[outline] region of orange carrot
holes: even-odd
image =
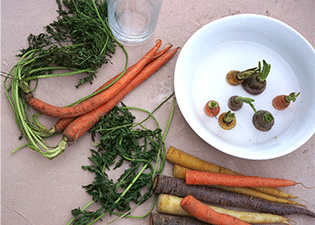
[[[279,110],[283,110],[287,108],[290,105],[291,101],[294,102],[296,101],[296,99],[300,93],[295,94],[295,92],[293,92],[288,95],[279,95],[273,98],[275,99],[272,100],[272,104],[275,109]]]
[[[63,132],[66,127],[77,117],[71,117],[69,118],[60,118],[56,123],[50,130],[50,134],[55,134]],[[168,46],[156,52],[154,56],[150,59],[150,63],[151,62],[165,53],[172,47],[172,45],[168,45]],[[114,81],[121,73],[119,73],[114,77],[109,80],[104,84],[98,88],[98,89],[93,92],[94,93],[104,88]],[[136,65],[133,65],[127,69],[126,72],[127,72]],[[88,99],[77,104],[85,104],[83,102],[88,100]]]
[[[148,64],[156,59],[168,51],[172,46],[173,45],[168,45],[168,46],[162,49],[157,51],[150,59],[149,57],[147,64]],[[112,78],[100,87],[95,91],[92,93],[94,93],[104,88],[114,81],[121,73],[118,74],[114,77]],[[133,70],[133,66],[134,67],[138,64],[135,64],[131,66],[126,70],[126,74],[127,73],[131,70]]]
[[[54,134],[55,134],[63,132],[66,127],[73,121],[75,120],[75,117],[71,117],[73,118],[63,118],[58,120],[54,126],[50,129],[53,135]]]
[[[205,104],[204,109],[206,115],[211,117],[215,117],[219,114],[220,110],[220,106],[218,102],[214,100],[211,100],[209,101]]]
[[[50,134],[55,134],[63,132],[66,127],[73,121],[78,117],[70,117],[68,118],[60,118],[56,123],[50,130]],[[121,73],[119,73],[114,77],[109,80],[95,91],[92,93],[94,93],[102,89],[108,85],[116,79]],[[87,99],[81,102],[77,105],[85,104],[83,103],[89,99]],[[134,65],[130,67],[125,71],[128,71],[131,67],[135,66]]]
[[[231,216],[227,214],[219,213],[214,210],[193,197],[192,195],[187,195],[180,203],[181,207],[186,211],[192,216],[204,222],[215,225],[231,225],[229,224],[238,225],[249,225],[249,223],[247,223],[235,217]]]
[[[187,170],[185,173],[185,181],[187,185],[220,185],[224,186],[247,187],[280,187],[293,186],[297,184],[296,182],[290,180],[275,178],[267,178],[255,176],[236,175],[222,174],[203,171],[199,171]]]
[[[236,118],[235,113],[232,113],[230,109],[229,111],[221,113],[218,119],[218,122],[221,128],[225,130],[229,130],[233,129],[236,125],[237,121]]]
[[[54,117],[61,118],[78,117],[76,116],[82,115],[93,110],[102,105],[120,92],[152,59],[160,47],[161,45],[161,40],[158,40],[155,46],[143,57],[127,72],[118,80],[111,86],[105,90],[98,94],[93,96],[80,104],[74,106],[66,107],[59,107],[53,106],[38,99],[33,97],[32,92],[26,93],[26,102],[35,109],[43,114]]]
[[[63,133],[64,137],[69,141],[72,142],[76,140],[92,127],[101,117],[109,111],[124,98],[127,94],[144,81],[156,71],[170,59],[171,59],[173,55],[178,51],[178,47],[167,52],[155,60],[144,68],[128,85],[110,100],[103,105],[92,111],[77,118],[70,124],[66,128]]]

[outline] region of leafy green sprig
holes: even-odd
[[[28,38],[29,47],[21,50],[21,56],[35,49],[40,50],[28,68],[25,68],[25,74],[27,74],[27,69],[42,68],[40,72],[33,75],[43,75],[43,72],[48,73],[53,72],[48,68],[52,65],[69,69],[75,68],[75,70],[85,70],[88,75],[84,78],[79,80],[77,87],[86,82],[92,82],[96,74],[96,70],[104,64],[109,62],[116,49],[117,43],[112,35],[108,25],[103,22],[107,20],[107,1],[102,1],[98,2],[94,0],[84,1],[86,0],[62,0],[64,1],[56,0],[58,7],[58,11],[59,15],[56,20],[45,27],[46,31],[37,35],[30,34]],[[42,69],[48,67],[46,71]]]
[[[92,155],[89,158],[92,164],[89,166],[82,166],[82,168],[95,174],[94,181],[90,184],[83,186],[92,197],[93,200],[82,209],[78,208],[72,210],[73,217],[67,224],[81,225],[92,224],[99,220],[106,214],[114,214],[119,216],[115,221],[123,217],[127,217],[138,218],[147,216],[153,208],[156,198],[153,193],[153,187],[154,179],[158,173],[162,173],[165,163],[165,146],[164,142],[170,125],[174,109],[175,101],[175,97],[174,99],[167,126],[163,135],[160,127],[155,117],[149,112],[142,109],[123,106],[121,107],[116,107],[107,114],[90,130],[93,140],[95,141],[96,136],[100,136],[100,142],[96,144],[97,150],[91,150]],[[141,216],[133,216],[129,215],[132,210],[152,197],[154,196],[153,204],[146,214]],[[113,167],[113,171],[126,163],[130,166],[125,170],[115,182],[110,178],[108,173]],[[138,123],[134,122],[135,118],[128,110],[139,110],[148,114],[147,118]],[[157,127],[153,130],[146,128],[143,123],[149,118],[153,119]],[[100,208],[94,212],[86,210],[92,203],[100,203]],[[158,107],[162,105],[165,101]]]

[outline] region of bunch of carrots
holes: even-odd
[[[287,219],[282,215],[297,214],[303,214],[315,218],[315,213],[309,210],[302,204],[286,199],[297,197],[287,194],[276,187],[282,187],[295,186],[297,182],[290,180],[275,178],[269,178],[254,176],[247,176],[203,160],[177,149],[171,146],[166,155],[166,160],[174,164],[173,171],[173,177],[163,176],[159,175],[156,179],[155,184],[155,193],[160,194],[157,203],[158,212],[163,214],[151,214],[150,221],[151,225],[180,223],[183,224],[213,224],[217,225],[234,224],[277,223],[290,224],[291,220]],[[252,212],[229,210],[222,207],[214,206],[211,204],[235,207],[246,208],[259,212]],[[188,222],[186,217],[190,215],[189,220],[198,219],[194,222]],[[161,221],[172,221],[168,223],[161,223]]]
[[[59,118],[56,124],[49,130],[47,132],[46,136],[51,136],[55,134],[62,133],[63,137],[56,148],[45,151],[41,151],[42,155],[50,159],[54,158],[62,153],[65,149],[68,143],[74,142],[98,122],[101,117],[108,112],[126,96],[130,92],[149,77],[172,58],[179,48],[175,48],[171,49],[173,45],[168,45],[164,48],[160,49],[162,42],[161,40],[157,40],[153,48],[148,51],[137,63],[131,66],[123,72],[118,74],[96,90],[91,97],[75,105],[67,107],[59,107],[51,105],[33,96],[32,90],[27,82],[24,82],[21,86],[25,96],[26,103],[42,114],[53,117]]]

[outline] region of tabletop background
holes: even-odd
[[[90,148],[94,148],[89,134],[84,135],[61,155],[53,160],[48,160],[36,152],[26,148],[20,150],[13,154],[9,152],[23,144],[23,140],[18,140],[20,133],[16,126],[12,112],[1,84],[1,224],[6,225],[27,224],[38,225],[47,224],[56,225],[66,224],[72,218],[70,211],[75,208],[82,207],[92,199],[81,186],[92,182],[93,175],[81,169],[81,165],[89,165]],[[126,47],[130,60],[130,65],[134,63],[149,49],[154,45],[156,39],[161,39],[165,45],[170,43],[181,48],[192,34],[205,24],[223,17],[236,14],[251,13],[266,15],[283,21],[303,35],[314,48],[315,44],[315,0],[254,0],[250,1],[244,0],[235,1],[231,0],[211,1],[207,0],[165,0],[162,5],[161,12],[155,33],[146,44],[136,47]],[[186,122],[177,106],[176,106],[172,123],[167,137],[165,141],[167,150],[170,145],[196,156],[230,169],[249,175],[279,177],[297,180],[308,186],[314,186],[315,164],[315,156],[314,152],[315,136],[297,150],[290,154],[276,159],[259,161],[242,159],[227,155],[209,145],[196,135]],[[8,72],[17,60],[15,56],[20,48],[27,47],[27,38],[30,33],[37,34],[44,31],[43,27],[57,18],[57,3],[53,0],[21,0],[17,1],[1,0],[1,71]],[[53,104],[65,105],[85,96],[109,78],[121,71],[125,62],[123,53],[119,48],[112,59],[113,64],[104,65],[99,71],[98,77],[92,85],[86,85],[77,90],[74,87],[78,79],[71,77],[53,79],[41,82],[37,91],[43,99]],[[173,92],[173,76],[176,60],[178,54],[154,75],[130,93],[123,101],[127,105],[153,110],[160,102]],[[315,211],[315,191],[304,188],[300,185],[282,189],[299,197],[297,201],[307,206],[310,210]],[[170,100],[155,114],[162,128],[166,126],[171,104]],[[314,224],[315,218],[299,215],[290,215],[286,217],[293,220],[298,224],[309,225]],[[149,224],[148,217],[141,219],[123,219],[113,224]],[[136,209],[135,214],[140,213],[148,208],[152,200]],[[171,175],[172,165],[167,162],[163,174]],[[105,224],[113,219],[108,216],[103,217],[103,221],[95,224]],[[47,127],[55,122],[47,118]]]

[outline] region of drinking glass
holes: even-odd
[[[121,44],[129,46],[134,46],[139,45],[145,42],[153,33],[156,27],[160,11],[162,0],[108,0],[108,22],[114,36]]]

